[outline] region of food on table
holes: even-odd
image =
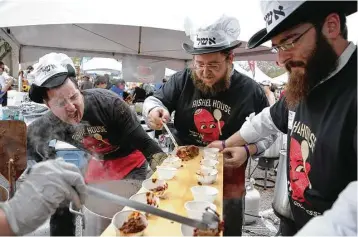
[[[161,185],[155,188],[148,190],[151,191],[156,195],[159,196],[162,196],[164,193],[168,188],[168,184],[166,183],[163,185]],[[156,183],[158,179],[154,178],[152,178],[152,182],[155,184]]]
[[[199,148],[197,146],[191,145],[189,146],[185,146],[179,147],[176,153],[177,156],[184,161],[186,161],[190,160],[199,155]]]
[[[209,229],[203,230],[196,228],[194,229],[193,236],[220,236],[220,235],[224,228],[224,221],[220,222],[217,228],[213,229]]]
[[[119,227],[120,233],[121,235],[126,236],[141,232],[142,231],[146,228],[146,223],[140,213],[135,211],[136,212],[132,212],[128,217],[127,221],[125,222],[124,223],[120,229]]]
[[[157,207],[159,206],[157,202],[157,198],[155,194],[152,192],[146,192],[146,194],[147,204],[152,206]]]

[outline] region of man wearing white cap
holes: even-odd
[[[269,40],[272,42],[272,50],[277,53],[278,63],[284,65],[289,74],[289,80],[284,97],[270,108],[265,109],[258,115],[249,117],[238,133],[226,140],[227,146],[236,146],[259,141],[263,137],[280,131],[288,135],[288,164],[287,169],[289,197],[293,220],[281,217],[281,227],[282,235],[292,235],[300,229],[313,217],[320,215],[332,206],[338,195],[350,182],[357,180],[357,47],[347,40],[346,16],[357,11],[357,2],[339,1],[261,1],[266,27],[254,35],[248,42],[248,48],[254,48]],[[237,147],[234,159],[238,167],[245,162],[247,158],[238,152],[245,148]],[[221,142],[217,141],[210,146],[219,146]]]
[[[233,69],[234,49],[240,46],[241,42],[237,40],[240,30],[238,19],[231,17],[223,16],[211,24],[196,29],[189,20],[185,25],[186,31],[195,45],[183,44],[185,51],[193,55],[193,67],[174,74],[166,84],[151,97],[146,98],[143,107],[143,114],[148,117],[149,126],[154,129],[162,129],[162,121],[169,122],[171,111],[175,111],[174,125],[175,129],[174,134],[180,145],[190,145],[205,146],[215,140],[227,138],[240,128],[249,114],[253,112],[257,113],[269,105],[263,91],[255,81]],[[241,235],[243,213],[242,202],[245,191],[245,167],[232,168],[231,159],[226,159],[224,163],[224,218],[225,226],[224,235]],[[249,156],[264,151],[258,146],[253,144],[245,146],[244,155]]]
[[[90,154],[94,158],[89,160],[88,166],[86,170],[85,179],[88,183],[111,180],[130,179],[142,180],[146,179],[148,162],[153,170],[166,156],[156,142],[149,137],[140,124],[136,116],[119,96],[109,90],[101,89],[91,89],[80,91],[75,80],[75,72],[72,60],[65,54],[50,53],[42,57],[32,73],[35,79],[29,92],[29,96],[32,101],[39,103],[45,103],[51,111],[29,125],[28,130],[27,154],[29,159],[34,159],[38,161],[54,158],[48,143],[54,139],[66,142]],[[62,235],[70,235],[71,233],[62,232],[62,228],[57,228]]]

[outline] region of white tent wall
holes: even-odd
[[[259,83],[265,80],[267,80],[271,81],[273,79],[260,70],[256,62],[255,63],[255,74],[253,79]]]
[[[116,72],[121,72],[122,70],[122,63],[112,58],[100,58],[96,57],[86,62],[81,65],[81,70],[85,71],[106,70]]]
[[[242,74],[243,74],[251,78],[253,78],[253,76],[251,71],[247,71],[241,67],[238,63],[239,62],[234,62],[234,69],[241,73]]]
[[[285,73],[283,73],[283,74],[272,79],[273,82],[277,82],[281,84],[289,82],[288,81],[288,77],[289,77],[287,72]]]
[[[243,22],[250,22],[250,27],[241,27],[241,32],[239,38],[243,43],[241,47],[235,50],[235,56],[258,60],[273,60],[273,55],[269,52],[267,47],[263,46],[250,51],[245,48],[248,37],[264,26],[258,2],[249,8],[256,9],[247,14],[247,9],[243,9],[240,1],[223,0],[221,6],[205,5],[188,0],[176,1],[171,1],[170,8],[175,10],[166,10],[169,6],[167,1],[159,0],[152,1],[140,0],[123,1],[105,0],[98,1],[94,0],[0,0],[0,26],[7,39],[18,45],[15,54],[19,54],[20,58],[16,58],[20,63],[39,60],[38,58],[49,52],[63,52],[72,57],[88,56],[93,57],[110,57],[119,59],[127,55],[136,55],[141,58],[170,61],[179,60],[186,64],[185,60],[191,60],[192,56],[186,53],[182,48],[182,42],[190,43],[189,38],[185,35],[183,25],[185,17],[189,16],[196,21],[213,19],[223,14],[231,16],[237,16]],[[195,7],[199,7],[203,13],[198,17]],[[254,18],[261,20],[255,24],[251,23]],[[233,6],[228,9],[227,5]]]
[[[184,34],[184,19],[189,16],[194,22],[204,23],[216,18],[224,14],[237,17],[240,23],[240,34],[239,38],[243,43],[240,48],[235,50],[236,60],[245,60],[266,61],[275,60],[276,56],[269,52],[270,42],[266,43],[262,46],[252,50],[246,50],[246,42],[252,35],[265,26],[260,8],[259,1],[247,0],[243,1],[221,0],[219,4],[203,4],[199,1],[184,0],[178,1],[172,1],[160,0],[147,1],[143,0],[118,1],[114,0],[36,0],[32,1],[26,0],[0,0],[0,20],[1,36],[13,46],[12,65],[12,72],[17,75],[18,63],[34,61],[45,54],[53,51],[66,53],[73,57],[89,56],[94,57],[111,57],[119,59],[127,55],[136,55],[141,58],[160,60],[178,60],[182,61],[191,60],[191,56],[184,51],[181,46],[183,42],[189,42],[189,38]],[[349,31],[355,29],[349,17],[348,22]],[[349,33],[349,37],[358,35]],[[357,39],[350,39],[357,43]],[[199,8],[201,14],[197,14]]]

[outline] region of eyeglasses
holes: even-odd
[[[295,39],[291,42],[290,43],[286,43],[272,47],[271,50],[272,53],[278,53],[280,51],[286,51],[291,49],[295,47],[295,45],[304,35],[305,34],[314,26],[312,26],[309,28],[301,34]]]
[[[80,96],[79,93],[75,93],[74,95],[67,99],[68,98],[62,99],[53,103],[56,107],[60,108],[64,108],[67,104],[75,102]]]
[[[223,61],[216,63],[205,64],[199,63],[200,64],[196,63],[193,64],[193,68],[198,71],[202,71],[206,68],[211,71],[218,71],[220,70],[220,66],[227,60],[227,56]]]

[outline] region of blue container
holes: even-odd
[[[56,151],[57,157],[61,157],[67,162],[74,164],[80,169],[84,169],[87,163],[85,156],[85,152],[84,152],[80,150],[58,150]]]

